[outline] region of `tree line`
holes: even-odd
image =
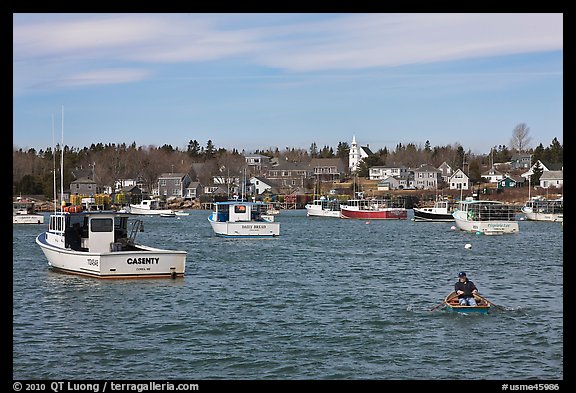
[[[97,184],[112,185],[116,180],[139,177],[151,190],[161,173],[186,173],[204,185],[210,184],[213,176],[242,176],[247,167],[243,150],[218,148],[209,139],[204,147],[196,140],[190,140],[185,152],[169,145],[155,146],[136,146],[135,141],[131,144],[93,144],[89,147],[79,148],[58,145],[37,151],[33,148],[26,151],[13,149],[13,195],[42,195],[52,198],[54,174],[60,179],[60,162],[62,151],[64,155],[64,183],[67,187],[74,179],[73,170],[89,170]],[[494,146],[488,155],[476,155],[459,144],[432,147],[428,140],[422,145],[414,143],[397,144],[394,150],[389,150],[385,147],[376,151],[361,162],[357,175],[367,177],[369,168],[373,166],[401,165],[415,168],[425,163],[437,167],[446,161],[453,169],[464,168],[472,181],[479,181],[482,169],[496,162],[508,162],[516,152],[532,154],[532,161],[541,160],[547,163],[563,163],[563,147],[555,137],[547,148],[541,144],[532,149],[526,149],[527,133],[520,140],[520,146],[514,143],[514,135],[511,143],[512,147]],[[341,158],[347,166],[350,147],[347,142],[339,142],[336,149],[326,145],[321,148],[314,141],[308,150],[300,148],[272,148],[257,150],[253,153],[291,162],[308,162],[314,158]],[[195,174],[194,163],[202,163],[202,170]]]

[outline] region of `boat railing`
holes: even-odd
[[[507,205],[493,204],[487,205],[472,205],[468,206],[467,215],[469,221],[516,221],[516,210],[514,206]]]
[[[131,244],[135,244],[135,242],[136,236],[138,232],[143,232],[144,230],[144,224],[142,220],[138,219],[133,221],[132,220],[130,234],[128,238],[128,243]]]

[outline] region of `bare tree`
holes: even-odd
[[[511,149],[516,150],[519,152],[523,152],[526,151],[531,140],[531,137],[529,137],[530,128],[524,123],[519,123],[514,129],[510,143]]]

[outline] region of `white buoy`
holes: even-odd
[[[454,226],[450,226],[452,227],[449,229],[454,230],[456,229],[456,226],[452,225]]]
[[[473,246],[469,243],[468,243],[463,246],[467,249],[471,249],[472,247]]]

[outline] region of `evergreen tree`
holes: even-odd
[[[540,182],[540,178],[543,172],[543,168],[541,166],[539,161],[537,161],[534,166],[533,173],[530,177],[530,181],[532,185],[538,185]]]
[[[215,147],[211,139],[207,141],[206,149],[204,152],[205,159],[208,160],[214,158],[216,152]]]

